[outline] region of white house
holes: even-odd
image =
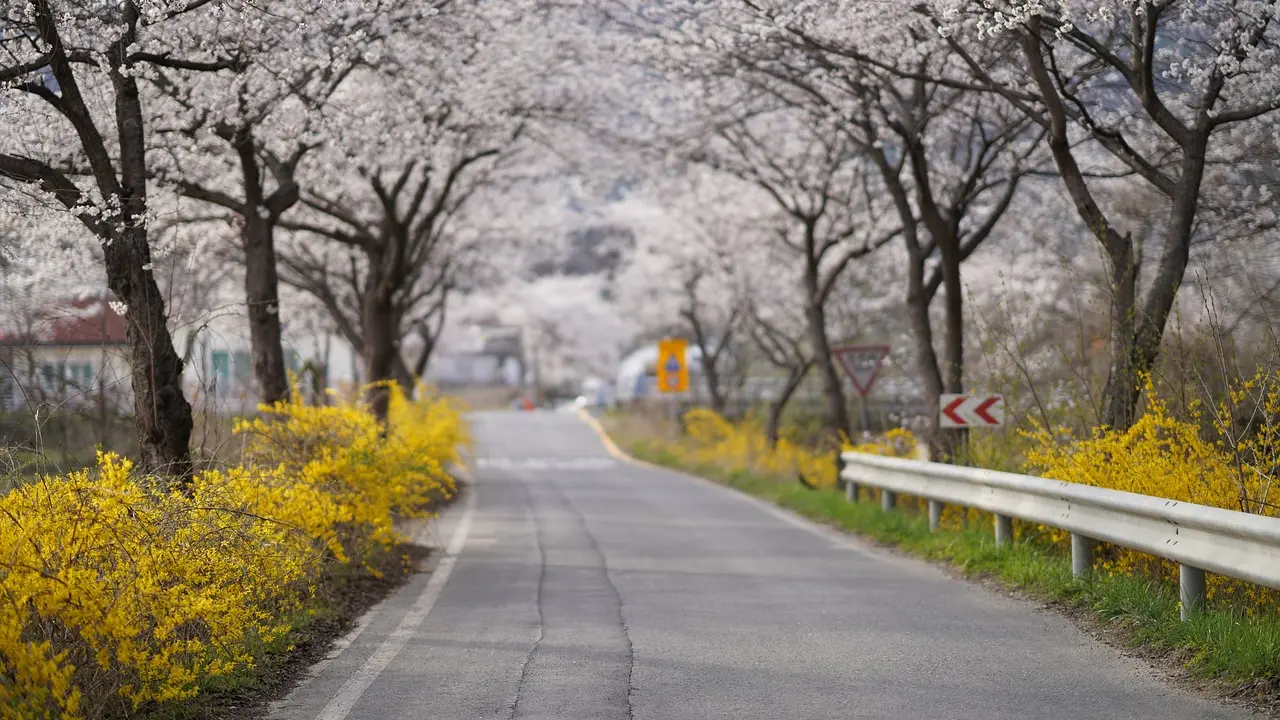
[[[225,414],[248,414],[254,412],[259,401],[252,365],[251,345],[247,317],[237,311],[225,311],[208,318],[195,327],[182,327],[175,331],[175,344],[186,360],[184,385],[193,406],[200,410]],[[304,393],[311,395],[316,387],[332,389],[342,393],[350,393],[359,383],[359,362],[353,347],[338,335],[320,334],[292,328],[286,323],[282,329],[286,369],[297,377]]]
[[[473,325],[464,333],[443,338],[442,347],[435,353],[427,367],[425,381],[440,387],[517,387],[522,384],[526,371],[523,342],[520,328],[492,325]]]
[[[66,301],[44,310],[22,326],[10,318],[8,328],[0,332],[0,409],[13,410],[43,403],[64,406],[84,406],[103,403],[122,413],[132,413],[133,395],[126,334],[127,320],[106,295]],[[183,387],[195,411],[228,414],[253,414],[259,401],[253,374],[248,322],[240,307],[233,307],[190,323],[179,323],[172,331],[175,348],[184,361]],[[360,383],[360,361],[352,346],[338,335],[312,332],[285,324],[283,341],[287,368],[297,376],[305,393],[320,387],[350,394]]]
[[[102,403],[120,411],[131,411],[133,401],[126,341],[126,322],[105,298],[84,298],[47,308],[23,327],[11,327],[0,333],[0,404],[6,411],[48,403],[66,406],[84,406]]]

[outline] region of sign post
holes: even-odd
[[[889,355],[891,348],[886,345],[875,345],[873,346],[846,346],[833,349],[833,353],[839,361],[842,367],[853,383],[861,398],[861,410],[863,433],[869,433],[870,419],[867,398],[874,383],[885,358]]]
[[[678,432],[677,396],[687,392],[689,388],[689,371],[687,363],[687,341],[683,339],[669,338],[659,341],[656,374],[658,389],[661,394],[669,396],[668,405],[669,418],[673,434]]]

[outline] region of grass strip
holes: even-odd
[[[926,559],[947,562],[970,577],[988,577],[1040,599],[1088,614],[1115,632],[1110,634],[1131,646],[1182,664],[1194,677],[1219,680],[1275,705],[1280,697],[1280,616],[1252,616],[1239,608],[1213,607],[1187,621],[1180,620],[1176,588],[1135,576],[1098,572],[1087,582],[1072,578],[1069,558],[1051,548],[1021,541],[1006,549],[996,548],[992,531],[975,528],[930,532],[926,517],[916,512],[884,511],[874,502],[849,503],[838,490],[810,490],[798,484],[745,471],[688,461],[654,441],[641,439],[626,443],[627,450],[636,458],[710,479],[784,507],[813,520],[862,535]]]

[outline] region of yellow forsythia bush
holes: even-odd
[[[1146,391],[1147,411],[1126,431],[1097,428],[1091,436],[1077,439],[1060,429],[1056,434],[1041,427],[1028,434],[1038,445],[1028,456],[1030,468],[1046,477],[1233,510],[1280,517],[1280,487],[1275,487],[1275,469],[1280,466],[1280,430],[1272,419],[1280,416],[1280,378],[1261,376],[1231,387],[1229,399],[1207,416],[1201,405],[1191,404],[1188,419],[1175,418],[1148,380]],[[1121,548],[1111,548],[1103,561],[1108,568],[1124,572],[1142,571],[1172,580],[1177,577],[1177,563]],[[1209,576],[1209,595],[1227,594],[1264,602],[1276,602],[1276,594],[1229,578]],[[1232,426],[1231,405],[1256,404],[1258,419],[1264,420],[1246,434]],[[1051,539],[1065,542],[1067,534],[1055,529],[1043,529]]]
[[[266,416],[239,423],[237,432],[251,439],[245,458],[252,466],[272,469],[272,476],[301,479],[306,487],[321,489],[331,502],[312,511],[307,528],[323,528],[326,547],[340,562],[374,544],[388,545],[395,539],[392,529],[393,512],[408,516],[440,496],[447,496],[453,488],[444,466],[458,459],[458,448],[468,441],[458,411],[443,400],[412,402],[393,385],[386,431],[363,405],[309,406],[299,401],[262,410]]]
[[[386,432],[365,408],[354,404],[312,408],[298,401],[261,409],[270,417],[243,423],[236,430],[250,438],[243,465],[199,474],[177,490],[135,472],[131,463],[110,453],[100,454],[97,470],[44,478],[0,497],[0,718],[93,718],[129,714],[143,704],[185,698],[195,693],[201,680],[229,673],[252,663],[251,648],[279,638],[289,630],[289,615],[309,601],[327,565],[363,559],[370,548],[395,543],[392,515],[422,514],[427,500],[447,496],[454,486],[444,469],[467,439],[459,412],[442,400],[411,401],[397,391],[393,395]]]
[[[733,469],[789,479],[802,475],[816,486],[829,488],[836,486],[836,468],[832,452],[820,452],[781,439],[776,448],[770,447],[763,429],[752,418],[735,424],[707,408],[696,408],[683,415],[688,439],[684,453],[688,459],[698,463],[713,463]]]
[[[847,452],[857,452],[903,458],[916,458],[919,446],[918,441],[910,431],[904,428],[894,428],[882,435],[873,439],[869,442],[853,445],[844,445],[843,450]]]
[[[846,444],[842,449],[847,452],[856,452],[909,459],[918,458],[919,443],[914,434],[904,428],[894,428],[881,435],[873,438],[867,442],[856,444]],[[912,507],[923,512],[927,506],[927,499],[900,495],[897,501],[899,507]],[[944,512],[943,521],[950,525],[966,513],[966,509],[948,507]],[[863,490],[868,493],[871,501],[878,501],[881,491],[877,488],[868,487]]]

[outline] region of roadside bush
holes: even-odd
[[[1028,456],[1030,469],[1050,478],[1280,518],[1280,506],[1276,504],[1275,471],[1280,465],[1280,430],[1275,421],[1280,413],[1280,378],[1265,373],[1235,384],[1218,407],[1207,410],[1203,404],[1190,402],[1185,420],[1174,417],[1149,381],[1145,390],[1147,410],[1129,430],[1095,429],[1091,435],[1079,439],[1061,427],[1054,432],[1042,427],[1028,434],[1038,445]],[[1123,548],[1108,548],[1102,560],[1107,568],[1122,572],[1144,572],[1172,582],[1177,576],[1177,563]],[[1248,600],[1251,605],[1275,605],[1280,595],[1241,581],[1210,575],[1208,595]],[[1243,406],[1257,410],[1249,428],[1238,428],[1238,409]],[[1066,543],[1067,533],[1054,529],[1043,530],[1054,542]]]
[[[732,469],[793,480],[800,476],[816,486],[830,488],[836,486],[836,467],[833,453],[814,450],[784,439],[780,440],[776,447],[770,447],[763,429],[755,418],[751,417],[737,423],[730,422],[708,408],[695,408],[684,415],[687,438],[669,449],[676,451],[687,461],[700,464],[718,464]]]
[[[842,449],[847,452],[857,452],[903,458],[916,458],[919,447],[919,443],[913,434],[905,428],[895,428],[868,442],[855,445],[847,445]]]
[[[683,465],[713,465],[732,471],[743,471],[789,483],[796,482],[799,474],[816,487],[829,489],[837,487],[837,470],[833,453],[820,451],[783,439],[775,449],[769,446],[763,428],[751,418],[734,424],[707,408],[696,408],[683,415],[687,436],[676,442],[653,440],[657,447],[675,456]],[[841,450],[912,459],[919,457],[920,444],[915,435],[905,428],[896,428],[861,444],[844,443]],[[982,515],[979,511],[949,506],[944,512],[943,523],[958,526]],[[901,506],[924,510],[928,502],[921,498],[903,496],[898,500]],[[878,502],[880,490],[868,487],[863,489],[866,498]]]
[[[458,459],[457,449],[467,441],[459,413],[444,400],[410,401],[393,385],[385,430],[364,406],[347,403],[331,406],[308,406],[300,400],[262,410],[266,416],[239,423],[235,431],[250,438],[245,455],[246,465],[271,469],[271,476],[285,478],[322,492],[330,500],[323,513],[317,513],[315,520],[327,533],[325,540],[329,550],[341,563],[374,545],[390,545],[395,539],[392,526],[393,515],[411,516],[453,491],[444,466]]]
[[[453,484],[445,470],[466,438],[460,414],[442,400],[410,401],[396,391],[385,431],[362,406],[309,407],[298,401],[261,409],[268,417],[242,423],[236,430],[251,440],[242,465],[197,474],[188,485],[175,489],[135,471],[130,461],[101,452],[96,468],[30,483],[0,498],[0,718],[93,718],[129,714],[145,703],[177,700],[196,694],[200,682],[253,664],[252,648],[282,637],[290,628],[289,616],[312,598],[317,582],[332,565],[362,561],[371,549],[396,543],[392,516],[425,514],[428,500],[450,494]]]

